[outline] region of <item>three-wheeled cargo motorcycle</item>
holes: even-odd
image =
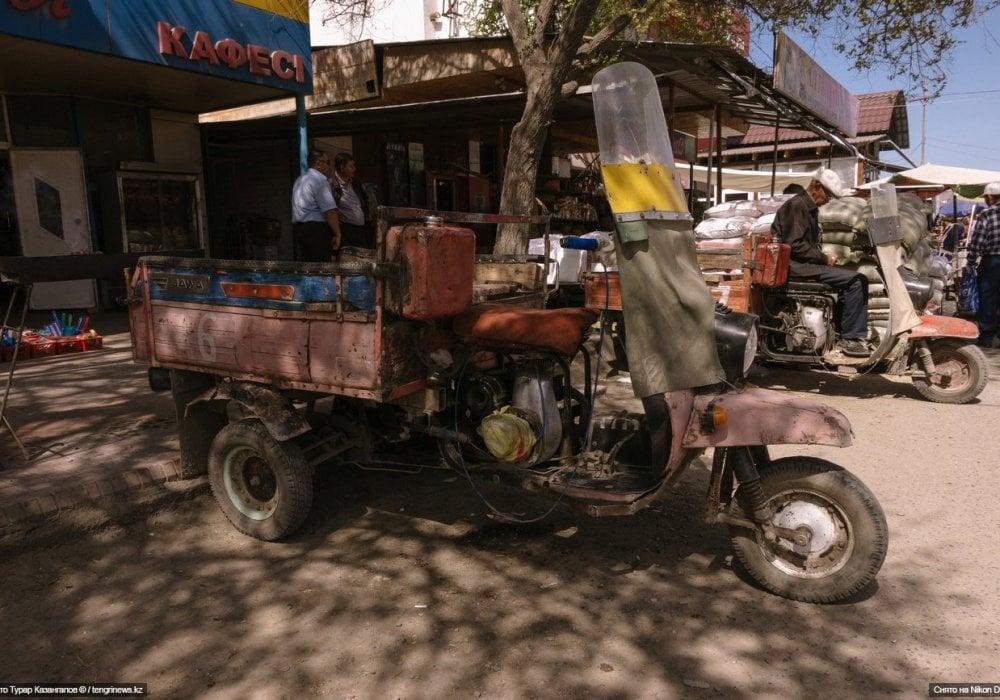
[[[354,262],[304,263],[144,257],[127,278],[135,360],[149,364],[151,384],[171,391],[177,408],[183,465],[193,474],[207,470],[215,499],[237,530],[263,540],[281,540],[301,526],[311,510],[314,469],[338,469],[338,465],[440,467],[468,475],[506,473],[528,490],[548,495],[591,516],[628,516],[666,495],[696,458],[711,448],[711,476],[704,514],[706,522],[728,525],[737,557],[766,590],[797,600],[828,603],[852,596],[873,581],[887,553],[888,529],[877,499],[859,479],[830,461],[804,456],[770,459],[770,444],[850,446],[853,434],[845,416],[816,401],[747,386],[744,378],[757,350],[755,316],[714,310],[701,278],[721,374],[709,385],[679,388],[644,398],[635,412],[601,414],[589,342],[605,301],[583,308],[545,308],[545,279],[532,261],[477,260],[472,223],[511,223],[546,227],[548,219],[382,208],[373,258]],[[599,122],[625,107],[652,131],[665,130],[661,106],[657,119],[646,112],[656,81],[638,64],[617,64],[595,77],[594,100]],[[666,173],[653,187],[673,196],[673,162],[669,151],[643,166],[613,175],[621,185],[643,187]],[[695,255],[686,208],[671,223],[674,245]],[[616,85],[627,83],[638,101],[623,105]],[[605,165],[612,165],[619,145],[603,141]],[[682,349],[692,339],[674,337]]]

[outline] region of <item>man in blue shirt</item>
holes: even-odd
[[[978,344],[984,347],[992,347],[997,333],[997,315],[1000,308],[1000,182],[991,182],[984,187],[984,199],[989,207],[977,217],[968,247],[967,265],[975,266],[978,259],[977,276],[977,283],[979,298],[979,308],[977,314],[979,333]]]
[[[308,170],[294,181],[292,196],[292,213],[293,237],[296,249],[296,260],[308,262],[329,262],[334,259],[341,245],[341,234],[337,208],[329,182],[329,176],[332,170],[329,156],[324,151],[312,149],[307,156]]]

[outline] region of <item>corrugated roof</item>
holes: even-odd
[[[723,152],[724,156],[735,156],[774,151],[773,127],[770,132],[772,137],[763,143],[742,146],[735,148],[726,148]],[[815,140],[815,135],[804,131],[812,139],[783,142],[778,147],[779,151],[791,148],[798,149],[823,148],[830,146],[828,140]],[[846,139],[847,142],[855,146],[865,145],[886,138],[885,132],[878,134],[872,134],[860,137]]]
[[[889,138],[902,148],[909,148],[909,136],[904,93],[899,90],[862,94],[857,96],[859,104],[857,133],[859,137],[869,135],[879,135],[885,138]],[[746,135],[729,137],[724,153],[732,154],[746,147],[765,144],[771,146],[776,142],[774,125],[750,124]],[[796,142],[816,139],[816,134],[805,130],[782,128],[778,131],[777,144],[784,145],[795,143],[795,147],[809,147],[809,144],[800,144]]]
[[[862,94],[857,96],[859,103],[858,125],[857,130],[858,135],[876,133],[892,133],[894,129],[894,120],[898,119],[897,110],[901,110],[905,116],[905,98],[903,92],[899,90]]]

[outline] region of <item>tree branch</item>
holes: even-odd
[[[577,57],[589,55],[599,49],[619,34],[629,26],[631,19],[626,15],[619,15],[606,25],[596,34],[586,39],[580,46],[576,53]]]
[[[518,0],[501,0],[501,5],[514,45],[523,65],[526,57],[532,46],[528,36],[528,29],[524,13],[521,9]]]
[[[535,14],[535,19],[534,38],[536,46],[543,46],[545,42],[545,35],[551,19],[555,4],[555,0],[541,0]]]

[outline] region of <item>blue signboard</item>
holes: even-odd
[[[312,92],[312,69],[307,0],[0,0],[0,34],[8,34],[101,53],[304,93]]]

